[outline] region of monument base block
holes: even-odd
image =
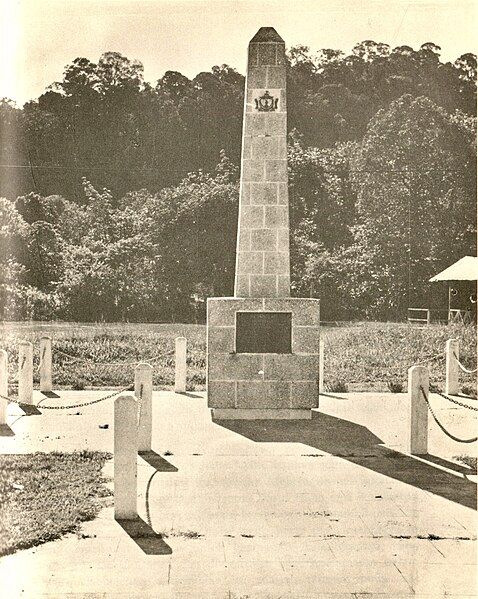
[[[207,305],[207,391],[208,407],[213,408],[214,419],[311,419],[311,408],[318,408],[319,396],[318,380],[319,370],[319,300],[307,298],[289,298],[209,298]]]
[[[290,409],[230,409],[212,408],[212,416],[213,420],[261,420],[282,419],[287,420],[304,419],[304,420],[312,418],[312,410]]]

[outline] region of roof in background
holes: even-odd
[[[474,281],[478,280],[478,257],[472,256],[465,256],[441,272],[429,279],[430,282],[445,281],[450,281],[467,280]]]

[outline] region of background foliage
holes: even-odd
[[[0,104],[0,266],[0,310],[4,319],[59,318],[82,320],[200,321],[204,316],[204,299],[210,295],[232,295],[244,78],[226,64],[190,79],[169,70],[154,86],[144,81],[142,63],[108,51],[95,63],[80,57],[65,67],[62,81],[53,83],[41,97],[19,108],[5,98]],[[428,278],[462,256],[476,252],[476,56],[466,53],[453,63],[442,63],[438,46],[427,42],[417,50],[368,41],[357,44],[350,55],[326,48],[314,54],[301,45],[288,52],[289,162],[293,287],[296,294],[320,297],[324,319],[373,318],[402,319],[408,306],[444,307],[443,288],[426,284]]]

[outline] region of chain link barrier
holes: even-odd
[[[81,403],[77,404],[52,406],[46,406],[41,404],[33,406],[38,409],[43,410],[61,410],[85,407],[107,400],[120,394],[127,391],[133,391],[135,386],[129,385],[126,387],[115,391],[103,397],[86,402]],[[0,397],[10,403],[13,403],[20,406],[25,405],[30,405],[15,399],[0,395]]]
[[[164,357],[168,357],[174,354],[175,350],[170,351],[145,360],[144,359],[136,362],[114,362],[108,363],[94,362],[77,356],[73,356],[55,348],[54,351],[72,360],[96,366],[128,366],[126,365],[136,366],[141,363],[149,363],[157,361]],[[34,406],[39,409],[52,410],[60,410],[78,408],[89,406],[107,400],[120,394],[126,391],[134,391],[134,385],[128,385],[128,386],[113,392],[103,397],[86,402],[76,404],[56,406],[46,406],[41,404]],[[143,389],[143,384],[140,385],[140,395],[138,399],[138,423],[140,420],[141,416]],[[0,398],[20,406],[28,404],[0,394]],[[20,368],[23,368],[26,360],[26,356],[24,356]],[[45,354],[46,348],[44,348],[43,355],[40,359],[39,370],[41,365],[41,361]]]
[[[94,366],[136,366],[141,363],[148,363],[155,362],[161,359],[161,358],[168,357],[174,354],[174,350],[155,356],[151,358],[139,360],[134,362],[94,362],[90,360],[76,356],[72,356],[72,355],[55,348],[53,351],[68,358],[74,361],[80,362]]]
[[[436,359],[440,358],[444,358],[444,353],[443,351],[439,353],[428,357],[425,359],[419,362],[414,363],[414,365],[423,365],[428,363]]]
[[[445,399],[461,407],[474,411],[478,411],[478,407],[471,406],[467,404],[461,402],[440,392],[437,391],[433,393],[435,393]]]
[[[423,386],[419,386],[428,408],[434,420],[443,433],[450,438],[456,442],[469,444],[478,441],[478,437],[467,439],[462,439],[450,433],[438,419],[436,415],[429,402],[429,400]]]
[[[468,374],[473,374],[477,373],[478,369],[476,367],[474,370],[470,370],[463,366],[463,365],[458,358],[455,352],[454,351],[453,355],[460,369],[464,372]]]

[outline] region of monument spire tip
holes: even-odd
[[[251,42],[279,42],[283,43],[284,41],[273,27],[261,27],[255,35],[251,40]]]

